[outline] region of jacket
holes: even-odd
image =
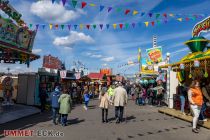
[[[108,109],[109,105],[109,100],[108,95],[106,92],[103,97],[101,94],[99,97],[100,103],[99,107],[102,108]]]
[[[59,102],[58,101],[60,96],[60,92],[59,91],[55,91],[51,93],[51,106],[54,108],[59,108]]]
[[[84,96],[84,101],[87,102],[90,100],[90,95],[87,93],[85,93]]]
[[[108,92],[108,96],[113,96],[114,92],[114,89],[111,87],[109,87]]]
[[[72,105],[72,101],[70,95],[66,94],[62,94],[59,98],[58,102],[60,103],[60,107],[59,112],[61,114],[67,114],[71,112]]]
[[[125,89],[122,87],[121,86],[117,87],[114,91],[114,95],[112,100],[114,104],[114,106],[125,106],[123,105],[127,104],[127,93]]]

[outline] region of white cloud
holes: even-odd
[[[42,49],[33,49],[32,52],[36,54],[40,53],[41,51],[42,53]]]
[[[94,54],[89,57],[96,58],[102,58],[102,55],[98,55]]]
[[[88,43],[92,43],[95,41],[90,37],[92,36],[86,35],[84,33],[73,31],[72,30],[68,36],[60,37],[56,37],[53,42],[54,45],[59,46],[72,47],[75,43],[82,42]]]
[[[116,58],[112,57],[104,57],[106,58],[102,58],[101,60],[107,62],[111,62]]]
[[[30,10],[32,13],[43,19],[48,22],[59,23],[65,23],[69,21],[74,20],[78,18],[82,15],[86,14],[83,10],[79,9],[75,10],[77,11],[69,10],[65,9],[65,8],[60,1],[60,3],[56,3],[56,1],[53,5],[51,1],[38,1],[34,3],[32,3]]]

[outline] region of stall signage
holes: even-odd
[[[13,48],[27,51],[31,52],[32,50],[34,40],[36,33],[37,32],[28,30],[24,27],[20,27],[13,23],[12,20],[3,18],[4,17],[0,17],[0,45],[7,47],[9,47]]]
[[[185,65],[184,64],[180,64],[180,69],[184,70],[183,69],[185,68]]]
[[[160,47],[157,47],[149,49],[146,50],[149,60],[150,61],[153,63],[157,63],[162,61],[162,48]]]
[[[9,0],[0,0],[0,10],[1,8],[3,12],[4,11],[7,15],[13,19],[20,25],[24,25],[25,24],[23,20],[21,20],[22,15],[20,14],[13,8],[9,5]]]
[[[210,31],[210,16],[208,17],[195,25],[192,32],[192,36],[195,37],[199,36],[201,32],[206,32]]]
[[[197,60],[195,60],[194,63],[194,67],[199,67],[200,66],[200,62]]]
[[[103,75],[105,74],[108,75],[112,75],[112,69],[100,69],[100,74],[104,74]]]

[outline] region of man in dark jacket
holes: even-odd
[[[58,123],[60,123],[61,115],[60,117],[59,110],[59,104],[58,100],[60,96],[60,91],[58,86],[57,85],[54,92],[52,92],[51,97],[51,103],[53,114],[53,123],[56,125],[57,124],[56,119],[58,114]]]
[[[48,95],[45,89],[43,89],[45,88],[41,89],[39,96],[40,101],[41,105],[41,112],[44,112],[46,103],[47,101]]]

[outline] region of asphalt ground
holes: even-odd
[[[210,140],[210,130],[204,128],[200,128],[200,132],[197,134],[193,133],[192,130],[191,123],[180,120],[170,116],[164,114],[158,113],[158,107],[150,106],[137,106],[133,101],[129,100],[128,104],[125,109],[124,118],[127,118],[123,123],[119,124],[115,124],[114,113],[114,107],[110,107],[109,112],[109,123],[101,123],[101,110],[98,106],[99,102],[98,100],[91,100],[89,104],[89,109],[84,111],[83,105],[76,105],[68,117],[68,125],[64,127],[60,125],[53,125],[51,118],[51,112],[47,112],[40,114],[38,114],[7,123],[0,126],[0,139],[7,140],[13,140],[11,139],[20,140],[28,139],[31,140],[40,139],[45,139],[53,140],[51,139],[76,140]],[[33,130],[33,137],[4,137],[3,130],[11,130],[15,129]],[[52,130],[48,137],[46,132],[50,132]],[[57,135],[57,137],[50,135]]]

